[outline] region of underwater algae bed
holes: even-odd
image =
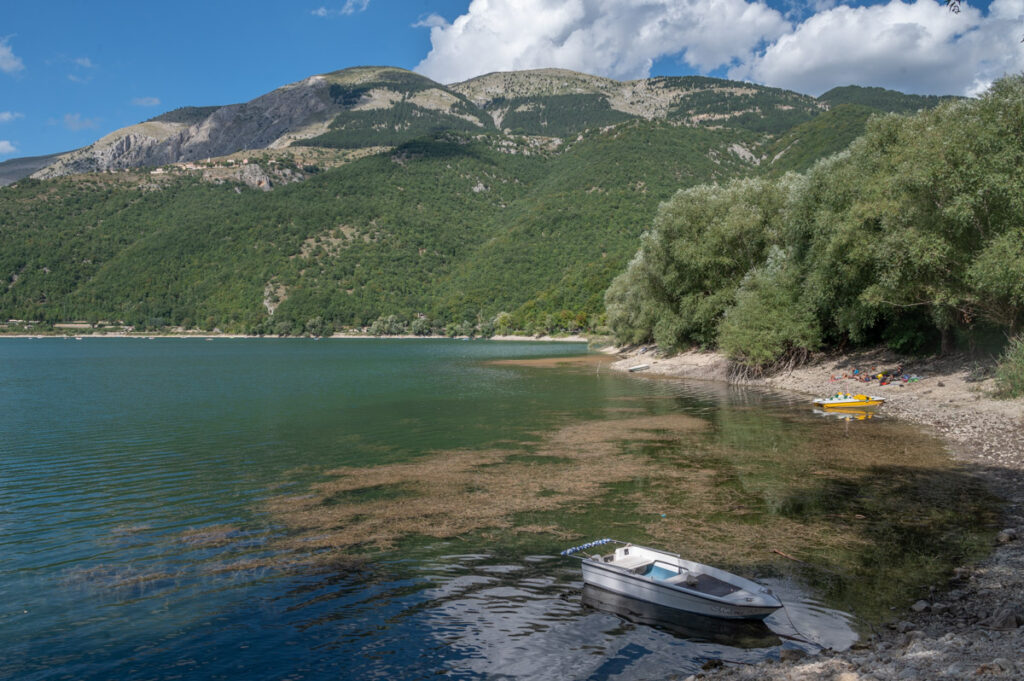
[[[626,442],[652,442],[665,436],[677,438],[707,428],[709,424],[687,414],[662,414],[598,420],[567,425],[541,436],[540,442],[509,443],[505,449],[441,451],[409,462],[365,467],[348,467],[327,471],[330,479],[313,485],[309,494],[273,498],[268,505],[273,516],[293,531],[289,541],[292,547],[306,550],[368,548],[388,550],[410,535],[449,538],[487,529],[551,534],[563,539],[574,535],[574,531],[552,520],[542,526],[524,527],[517,518],[524,513],[563,510],[583,501],[606,496],[608,484],[645,478],[651,474],[649,457],[622,445]]]
[[[482,450],[438,451],[405,463],[332,469],[305,494],[274,497],[268,503],[269,514],[286,529],[279,547],[293,562],[299,555],[318,562],[382,552],[439,539],[464,541],[466,550],[515,546],[532,553],[551,552],[575,540],[608,536],[670,548],[694,559],[757,576],[787,576],[808,584],[831,606],[854,613],[869,623],[885,620],[891,609],[925,596],[927,587],[940,583],[953,567],[981,556],[990,545],[997,504],[971,472],[951,462],[938,440],[896,422],[881,419],[851,424],[817,419],[791,411],[748,406],[708,408],[692,413],[674,412],[672,399],[629,398],[607,408],[596,418],[563,424],[530,440]]]

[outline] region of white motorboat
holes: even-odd
[[[684,559],[677,554],[610,539],[602,539],[562,551],[562,555],[568,556],[594,547],[610,543],[622,544],[611,553],[581,556],[583,577],[585,584],[665,607],[711,617],[731,619],[763,619],[782,607],[781,601],[765,586],[720,569]]]
[[[716,643],[736,648],[767,648],[781,644],[782,640],[761,619],[727,619],[705,616],[669,608],[585,584],[581,594],[582,605],[593,610],[616,616],[630,622],[654,627],[678,637],[694,641]]]

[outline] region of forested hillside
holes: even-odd
[[[494,74],[448,88],[400,69],[362,68],[314,77],[239,106],[180,108],[122,133],[136,141],[151,125],[179,140],[202,140],[213,129],[218,148],[231,149],[233,122],[274,142],[269,147],[198,161],[131,167],[175,148],[165,137],[131,156],[111,157],[119,132],[47,169],[41,176],[0,189],[0,269],[7,283],[0,290],[0,317],[45,325],[76,320],[116,322],[142,329],[181,327],[255,333],[316,334],[377,323],[377,330],[487,332],[494,328],[535,332],[602,328],[605,321],[604,290],[626,265],[661,204],[681,188],[800,169],[846,146],[880,110],[848,102],[834,108],[798,93],[708,78],[662,78],[624,83],[561,71]],[[72,173],[107,162],[107,172]],[[844,90],[844,102],[856,101],[860,88]],[[862,90],[874,102],[878,93]]]
[[[0,254],[0,267],[11,273],[3,298],[6,317],[58,321],[70,319],[121,320],[136,327],[193,326],[270,333],[303,333],[320,318],[337,327],[362,326],[381,316],[396,315],[408,323],[422,314],[440,323],[489,320],[501,312],[513,313],[513,327],[538,331],[554,324],[549,315],[585,326],[601,317],[603,289],[622,267],[659,204],[681,186],[737,176],[748,164],[727,149],[734,139],[715,132],[641,122],[578,142],[570,149],[545,150],[526,140],[469,137],[455,134],[417,140],[269,192],[201,181],[189,175],[153,183],[146,173],[85,175],[46,181],[25,180],[5,190],[0,206],[6,248]]]
[[[1020,332],[1024,318],[1024,81],[1021,76],[1005,78],[980,99],[951,102],[910,116],[890,115],[871,119],[864,134],[846,152],[818,162],[804,174],[790,173],[776,179],[746,179],[682,190],[662,206],[627,270],[613,281],[606,298],[609,324],[622,342],[654,340],[662,347],[712,346],[752,366],[765,366],[821,347],[880,342],[905,352],[1002,342]]]

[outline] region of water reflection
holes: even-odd
[[[872,409],[840,408],[831,408],[827,410],[815,409],[811,410],[814,414],[825,418],[832,418],[840,420],[854,420],[861,421],[874,418],[876,412]]]
[[[802,647],[810,651],[820,646],[845,648],[856,639],[848,615],[824,608],[787,582],[772,583],[785,597],[792,614],[770,617],[767,623],[730,621],[689,615],[582,585],[577,565],[550,556],[529,556],[513,563],[482,555],[450,556],[419,568],[430,586],[418,592],[416,610],[426,628],[455,655],[445,663],[452,671],[478,677],[537,679],[625,679],[660,678],[697,672],[710,659],[749,663],[777,656],[782,645]]]
[[[431,578],[435,585],[421,593],[431,604],[423,613],[428,628],[457,656],[446,664],[455,675],[467,674],[473,678],[570,679],[628,679],[651,678],[698,670],[704,659],[727,657],[733,652],[720,647],[682,639],[654,628],[625,622],[614,616],[582,607],[576,568],[555,557],[518,564],[495,564],[492,560],[452,563],[441,567],[443,577],[435,573]],[[748,654],[743,651],[735,651],[739,657]]]

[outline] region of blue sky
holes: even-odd
[[[57,152],[83,146],[110,132],[180,106],[242,102],[310,75],[368,63],[411,68],[442,82],[452,82],[491,71],[558,66],[621,79],[699,73],[754,81],[814,94],[844,84],[880,85],[910,92],[975,94],[1000,75],[1023,71],[1024,0],[992,0],[990,5],[970,6],[953,16],[934,0],[851,5],[828,0],[791,0],[769,3],[734,0],[252,0],[244,3],[219,0],[166,2],[53,0],[45,4],[6,1],[0,12],[0,159]]]

